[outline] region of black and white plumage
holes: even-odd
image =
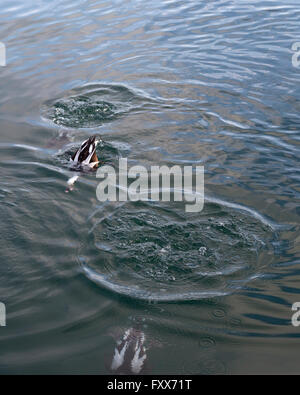
[[[146,337],[144,332],[140,330],[133,328],[128,328],[125,332],[122,338],[118,340],[114,352],[114,354],[110,369],[113,373],[118,374],[135,374],[133,375],[141,374],[144,370],[147,357],[147,349],[145,346]]]
[[[75,165],[80,165],[87,166],[91,168],[97,168],[99,163],[99,161],[96,152],[96,148],[99,142],[94,135],[82,143],[81,147],[76,151],[72,157],[72,161],[73,161]]]
[[[80,147],[73,155],[70,160],[72,164],[76,169],[81,167],[86,168],[93,169],[97,169],[99,165],[99,161],[97,155],[96,150],[98,143],[102,140],[96,140],[96,136],[93,136],[83,142]],[[78,179],[80,175],[76,175],[72,177],[67,181],[68,187],[67,192],[72,191],[75,183]]]

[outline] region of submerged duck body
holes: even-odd
[[[91,137],[83,142],[81,146],[74,154],[71,159],[74,165],[79,166],[87,166],[90,168],[94,169],[98,168],[99,164],[99,161],[96,153],[96,149],[99,142],[96,138],[95,136]]]
[[[97,146],[101,140],[96,140],[96,136],[93,136],[83,142],[80,147],[72,156],[70,160],[73,167],[77,170],[91,169],[96,170],[99,166],[99,160],[96,151]],[[73,190],[75,182],[79,179],[79,175],[72,176],[67,182],[68,188],[65,192],[69,192]]]

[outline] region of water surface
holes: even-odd
[[[110,374],[115,344],[129,328],[144,335],[147,348],[147,372],[156,374],[277,373],[298,373],[299,355],[297,346],[300,330],[291,325],[291,305],[299,300],[299,185],[300,69],[292,65],[292,45],[300,40],[300,7],[297,1],[153,1],[148,8],[143,1],[53,1],[27,2],[3,0],[1,4],[0,40],[7,46],[7,67],[0,67],[0,236],[1,259],[0,274],[0,299],[7,307],[7,326],[0,328],[0,373],[36,373]],[[129,165],[199,165],[205,168],[205,207],[200,214],[185,213],[183,203],[136,202],[102,203],[95,198],[98,181],[93,172],[81,176],[72,193],[65,193],[67,179],[73,175],[67,159],[89,135],[101,135],[103,143],[97,150],[103,164],[117,165],[119,157],[127,157]]]

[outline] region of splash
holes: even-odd
[[[261,273],[272,252],[272,241],[275,235],[272,225],[260,220],[260,215],[254,216],[251,210],[236,208],[218,203],[206,202],[203,212],[196,215],[185,213],[179,203],[172,211],[166,205],[146,202],[125,203],[108,216],[93,218],[95,223],[90,231],[88,239],[80,257],[86,276],[103,287],[119,294],[139,299],[161,301],[195,300],[207,297],[226,295],[238,286],[246,283]]]
[[[60,126],[76,128],[91,128],[99,126],[106,122],[112,121],[123,114],[141,107],[150,100],[146,95],[141,92],[132,90],[122,85],[90,84],[78,88],[66,93],[64,97],[48,101],[42,106],[42,117],[51,121]]]

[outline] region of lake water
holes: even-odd
[[[300,46],[300,5],[298,0],[257,1],[253,0],[123,1],[1,0],[0,41],[6,45],[6,66],[0,66],[0,250],[0,301],[6,305],[6,326],[0,327],[0,374],[107,374],[113,371],[112,359],[117,342],[131,329],[133,342],[142,335],[147,350],[145,373],[160,374],[299,373],[299,348],[300,328],[291,324],[292,304],[299,301],[300,251],[299,170],[300,146],[300,67],[297,56]],[[93,172],[82,174],[71,193],[65,193],[67,179],[74,175],[67,161],[84,139],[92,135],[102,136],[103,142],[97,151],[102,164],[116,165],[120,157],[127,158],[130,166],[205,166],[205,205],[201,213],[186,213],[183,202],[99,202],[96,196],[98,180]]]

